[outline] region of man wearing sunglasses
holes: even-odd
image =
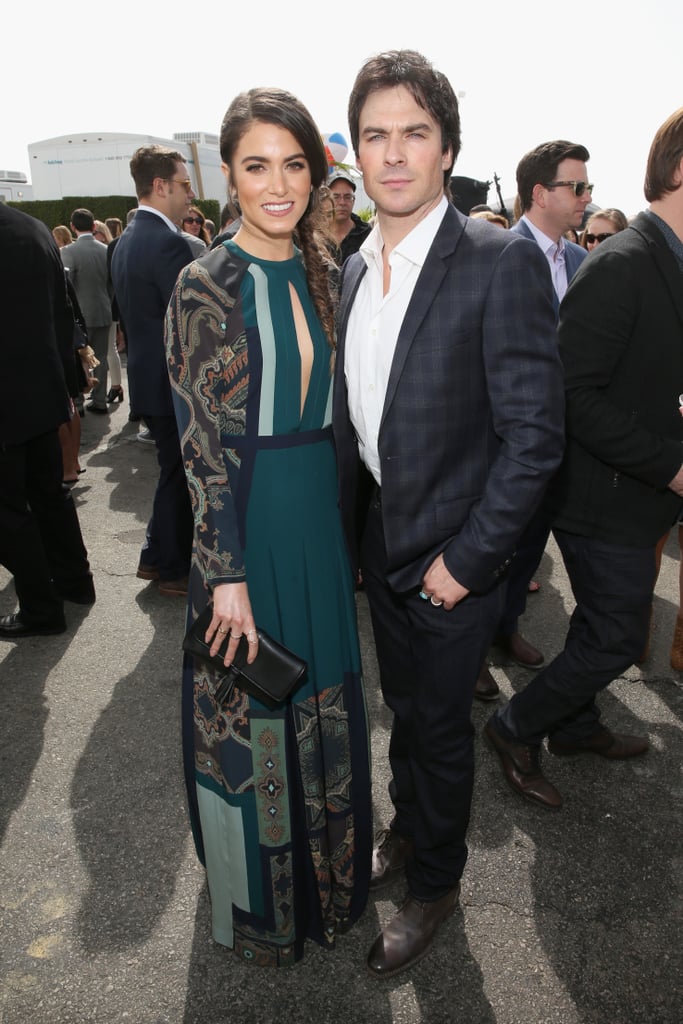
[[[593,185],[589,183],[586,166],[590,154],[584,146],[563,140],[557,140],[539,145],[520,160],[516,173],[519,200],[523,214],[511,231],[536,242],[545,255],[552,278],[556,315],[569,282],[587,255],[586,250],[563,237],[568,230],[580,228],[592,193]],[[550,533],[550,527],[544,514],[540,511],[532,520],[520,539],[509,575],[506,602],[496,641],[498,646],[515,662],[529,669],[539,669],[545,660],[543,653],[520,634],[518,621],[525,610],[529,585],[540,562]],[[498,687],[488,668],[483,665],[476,694],[482,700],[493,699],[499,694]]]
[[[546,806],[557,807],[562,798],[539,786],[538,752],[546,735],[550,753],[556,756],[590,754],[613,760],[644,755],[648,749],[648,738],[614,733],[602,724],[594,697],[633,664],[643,651],[648,631],[656,569],[655,546],[681,514],[683,491],[683,419],[681,415],[683,384],[683,106],[658,129],[650,150],[645,180],[645,197],[652,205],[628,227],[603,243],[579,269],[562,304],[558,342],[564,367],[567,408],[565,459],[548,489],[546,505],[577,603],[563,651],[486,724],[485,733],[499,754],[507,780],[519,793]]]
[[[193,259],[192,251],[177,225],[181,223],[195,196],[182,154],[157,144],[140,147],[134,154],[130,166],[139,202],[135,216],[118,241],[112,257],[112,278],[117,301],[126,330],[128,357],[128,381],[132,408],[144,421],[156,446],[160,472],[145,541],[136,573],[141,579],[158,581],[159,592],[167,597],[186,594],[192,542],[193,521],[171,396],[164,341],[165,312],[180,270]]]

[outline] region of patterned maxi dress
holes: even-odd
[[[193,620],[217,583],[246,580],[256,623],[309,662],[304,682],[287,703],[272,711],[236,687],[225,707],[217,708],[213,695],[220,678],[200,663],[184,663],[183,741],[190,813],[198,853],[206,867],[215,940],[234,949],[243,960],[268,965],[291,963],[301,957],[306,937],[327,946],[362,913],[367,897],[372,842],[368,734],[355,615],[354,587],[340,524],[334,451],[331,438],[331,353],[308,293],[304,268],[299,254],[283,263],[255,259],[230,241],[183,271],[167,313],[167,341],[170,373],[186,471],[194,506],[195,532],[188,615]],[[300,355],[292,309],[291,288],[302,305],[315,351],[310,380],[302,413]]]

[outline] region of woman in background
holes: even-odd
[[[203,241],[207,247],[210,246],[212,240],[208,230],[205,225],[207,220],[200,209],[194,205],[189,207],[182,221],[182,230]]]
[[[113,319],[109,329],[108,342],[108,363],[110,378],[110,388],[107,394],[107,403],[124,402],[124,391],[122,385],[122,366],[117,343],[118,323]],[[93,234],[96,239],[109,246],[113,240],[112,234],[107,222],[96,220],[94,222]],[[112,289],[110,281],[110,294]],[[117,218],[110,218],[111,221]]]
[[[244,635],[253,661],[258,652],[257,625],[307,661],[308,673],[289,700],[272,711],[236,685],[224,706],[217,706],[215,693],[222,676],[204,663],[185,663],[183,712],[186,777],[196,849],[206,866],[215,940],[233,949],[243,961],[264,965],[289,964],[301,957],[307,937],[328,948],[361,915],[367,899],[372,845],[368,735],[355,614],[354,585],[339,518],[335,454],[330,430],[335,306],[329,284],[336,271],[318,228],[318,192],[328,167],[319,130],[298,99],[279,89],[254,89],[235,98],[224,117],[220,145],[231,204],[242,211],[238,233],[182,271],[167,313],[167,347],[175,409],[196,524],[187,613],[190,623],[212,599],[213,617],[206,638],[215,653],[228,635],[227,665]]]
[[[64,225],[59,225],[52,228],[52,233],[59,248],[61,248],[72,243],[74,239],[70,229]]]
[[[610,208],[597,211],[591,215],[582,234],[580,244],[590,252],[600,243],[609,237],[625,229],[628,225],[627,219],[621,210],[614,208]]]

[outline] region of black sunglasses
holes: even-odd
[[[580,198],[587,191],[592,194],[594,187],[593,183],[588,183],[582,180],[568,180],[564,181],[557,181],[551,182],[545,185],[546,189],[551,189],[559,187],[571,187],[575,196]]]
[[[590,244],[599,243],[603,242],[606,239],[613,236],[616,232],[609,232],[605,233],[596,234],[590,233],[586,233],[585,238],[586,243]]]
[[[184,218],[183,223],[193,223],[201,225],[203,222],[200,218],[194,217],[188,217]]]

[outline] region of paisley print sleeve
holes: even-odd
[[[166,321],[166,348],[175,413],[180,437],[184,466],[194,512],[195,556],[208,586],[244,580],[245,576],[235,502],[236,489],[239,482],[240,460],[229,439],[244,437],[249,379],[246,336],[240,311],[238,281],[233,294],[211,274],[211,267],[218,262],[219,257],[191,264],[181,273],[167,310]]]

